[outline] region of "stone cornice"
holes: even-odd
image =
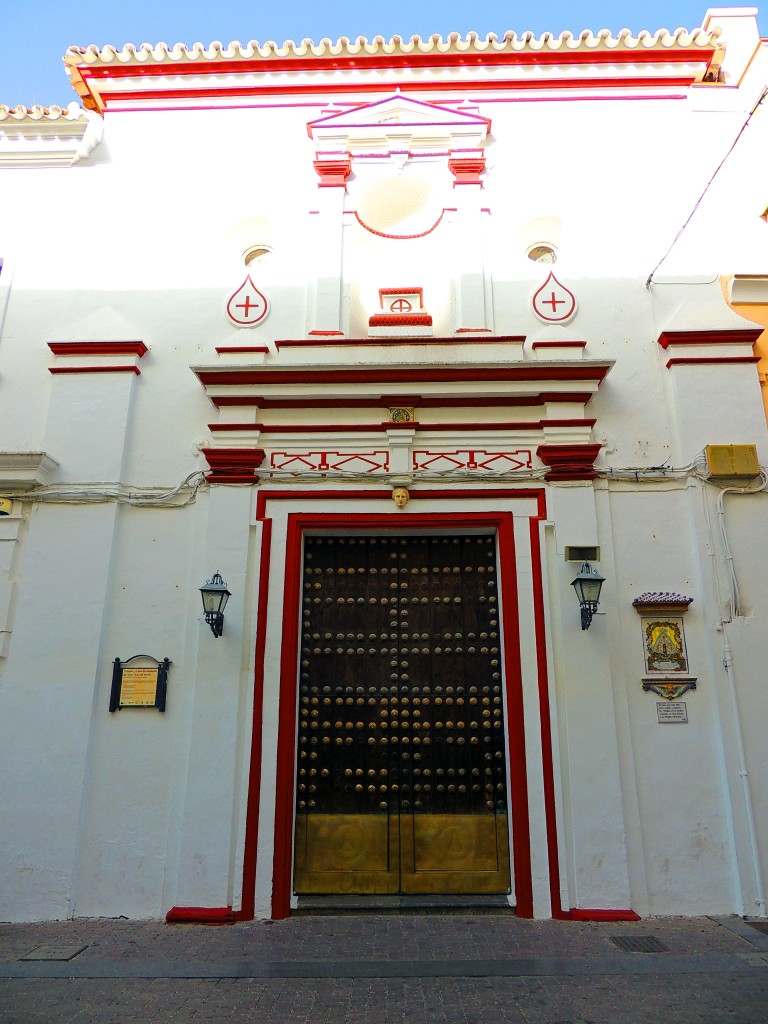
[[[0,106],[0,167],[68,167],[90,154],[101,140],[103,124],[100,118],[86,111],[76,103],[71,103],[67,108],[34,106],[30,108]]]

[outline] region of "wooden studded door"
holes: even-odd
[[[299,893],[506,893],[510,887],[505,752],[495,540],[492,536],[389,536],[306,537],[303,582],[294,889]]]

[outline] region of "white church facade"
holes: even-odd
[[[465,38],[69,49],[64,61],[80,102],[68,108],[0,108],[0,170],[5,192],[0,280],[0,920],[112,916],[218,921],[287,916],[306,900],[472,897],[506,902],[522,916],[628,920],[652,915],[765,914],[768,867],[765,659],[768,602],[767,437],[760,365],[763,323],[742,313],[768,305],[767,52],[751,8],[713,9],[693,31]],[[229,597],[221,614],[200,602],[207,580]]]

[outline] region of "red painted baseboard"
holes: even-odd
[[[185,907],[173,907],[166,914],[166,923],[182,923],[216,925],[225,925],[234,924],[236,917],[231,907],[217,908]]]
[[[592,909],[574,908],[569,911],[563,912],[563,918],[579,921],[603,921],[607,922],[630,921],[639,921],[641,918],[637,913],[630,909]]]

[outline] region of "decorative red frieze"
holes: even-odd
[[[327,155],[318,153],[313,163],[314,168],[320,179],[317,187],[342,187],[346,189],[346,181],[351,172],[352,166],[351,157],[337,154]]]
[[[206,477],[209,483],[245,483],[252,484],[257,481],[256,471],[261,465],[265,457],[264,449],[203,448],[202,453],[211,468],[211,472]]]
[[[270,465],[272,469],[288,470],[296,475],[309,471],[332,472],[343,471],[361,473],[369,473],[389,470],[389,450],[384,450],[361,452],[316,451],[304,452],[272,452],[270,459]]]
[[[601,448],[601,444],[574,444],[552,445],[545,444],[537,447],[536,452],[539,459],[551,470],[546,474],[545,479],[554,481],[577,480],[591,480],[598,476],[593,464]]]
[[[413,450],[413,469],[439,471],[463,469],[481,471],[509,471],[532,468],[532,453],[528,448],[502,451],[472,450],[432,451],[422,450]]]
[[[458,185],[482,185],[480,175],[485,172],[486,164],[484,153],[474,151],[467,154],[451,153],[448,162],[449,169],[454,177],[454,188]]]

